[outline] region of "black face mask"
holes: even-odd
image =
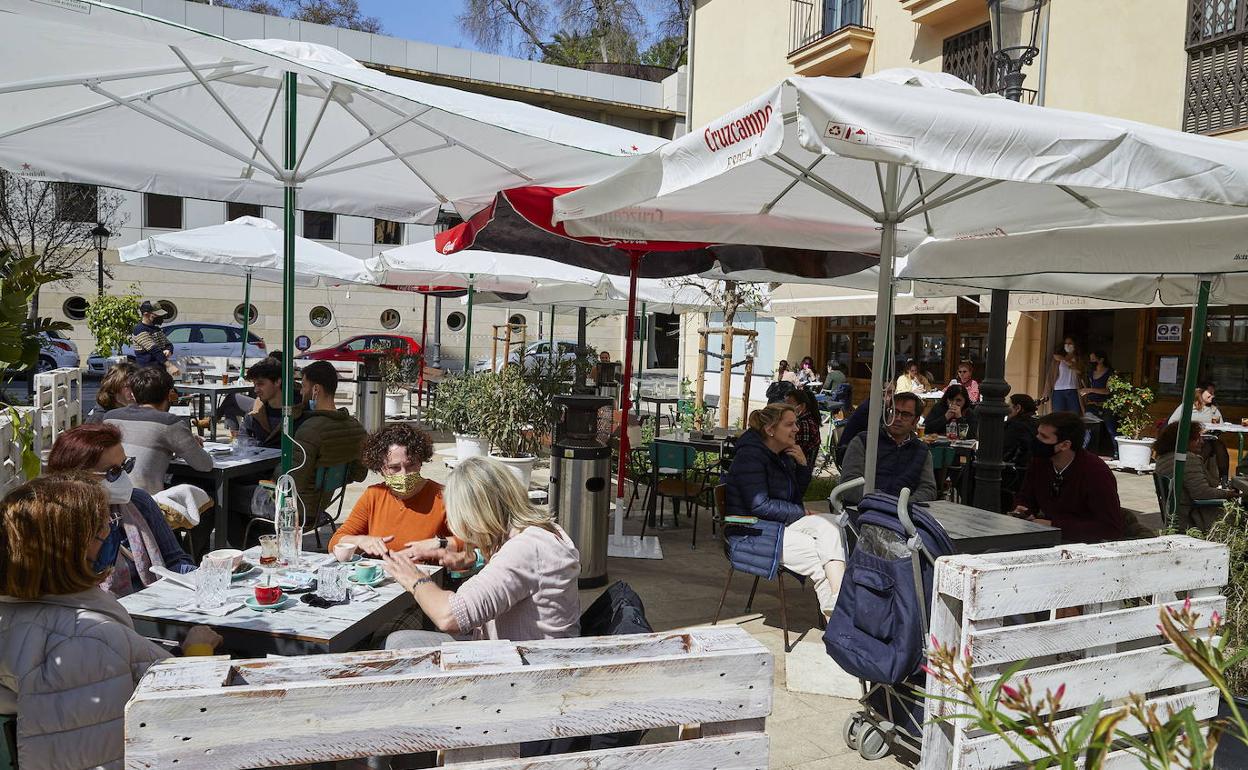
[[[1052,458],[1056,453],[1056,444],[1049,444],[1043,441],[1038,436],[1031,439],[1031,452],[1034,457],[1045,458]]]

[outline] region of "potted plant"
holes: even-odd
[[[419,368],[419,356],[410,356],[389,355],[381,361],[381,376],[386,387],[385,400],[385,413],[387,417],[405,416],[409,389],[411,389],[418,378]]]
[[[529,486],[544,425],[549,420],[549,411],[544,394],[530,380],[519,366],[507,366],[500,372],[481,375],[486,381],[483,431],[493,447],[491,455],[508,465],[526,490]]]
[[[455,435],[457,456],[461,460],[473,456],[487,455],[490,448],[489,440],[483,435],[485,398],[484,389],[484,375],[459,374],[447,376],[439,385],[430,412],[432,423],[440,429],[450,431]]]
[[[1124,466],[1138,470],[1147,470],[1151,461],[1151,452],[1154,439],[1143,435],[1152,423],[1148,408],[1155,398],[1153,391],[1146,387],[1136,387],[1127,379],[1115,375],[1110,377],[1108,384],[1109,396],[1103,406],[1117,416],[1119,434],[1116,438],[1120,461]]]
[[[122,346],[130,342],[134,327],[141,320],[139,295],[132,290],[128,293],[120,296],[106,295],[98,297],[90,304],[86,314],[87,325],[96,342],[96,354],[115,362],[127,360],[121,354]]]

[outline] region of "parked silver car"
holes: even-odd
[[[182,322],[163,325],[163,330],[174,348],[175,359],[185,356],[204,357],[236,357],[241,355],[242,329],[237,325],[202,322]],[[267,347],[263,339],[249,331],[246,357],[250,360],[259,360],[267,355]],[[92,355],[88,360],[87,373],[93,375],[102,376],[108,368],[108,358]],[[122,347],[122,354],[133,359],[134,351],[130,344]]]

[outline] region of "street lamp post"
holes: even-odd
[[[1011,389],[1005,378],[1005,353],[1009,306],[1009,290],[992,290],[985,377],[980,386],[981,398],[978,434],[979,446],[976,462],[974,505],[982,509],[999,511],[1002,505],[1001,478],[1005,465],[1003,461],[1004,423],[1009,410],[1005,400]],[[1007,98],[1020,102],[1023,92],[1024,68],[1032,63],[1040,51],[1036,46],[1043,0],[987,0],[994,49],[993,60],[997,69],[998,87]]]
[[[104,263],[103,254],[112,235],[109,229],[102,223],[99,223],[90,231],[97,254],[97,296],[103,296],[104,290]]]

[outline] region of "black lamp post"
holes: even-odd
[[[112,234],[108,228],[102,223],[98,223],[90,232],[93,239],[94,245],[97,252],[97,296],[103,296],[104,290],[104,265],[103,254],[107,247]]]
[[[1009,410],[1005,400],[1011,389],[1005,378],[1005,352],[1009,305],[1009,290],[992,290],[985,377],[980,386],[981,398],[978,434],[979,446],[976,462],[974,503],[977,508],[999,511],[1002,505],[1001,474],[1006,466],[1003,459],[1004,422]],[[1023,68],[1031,64],[1040,52],[1036,46],[1043,0],[987,0],[994,48],[993,59],[997,67],[998,87],[1007,98],[1016,101],[1021,100],[1024,78]]]

